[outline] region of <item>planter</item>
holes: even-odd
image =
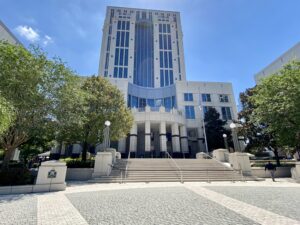
[[[275,178],[282,178],[291,177],[291,167],[277,167],[275,173]],[[252,173],[252,175],[262,178],[271,178],[269,171],[265,171],[265,168],[263,167],[251,167]]]

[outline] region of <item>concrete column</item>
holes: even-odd
[[[33,188],[33,192],[56,191],[60,191],[65,190],[66,186],[65,180],[66,176],[67,167],[65,162],[61,162],[53,160],[54,161],[50,161],[42,162],[40,167],[39,168],[36,183]]]
[[[118,152],[123,153],[125,153],[126,149],[126,138],[121,138],[120,140],[119,138],[118,145]]]
[[[151,148],[151,126],[150,121],[145,121],[145,152],[150,152]]]
[[[130,138],[129,151],[132,152],[136,152],[137,150],[137,125],[138,124],[134,123],[130,131]]]
[[[200,126],[197,130],[198,136],[198,146],[199,152],[205,152],[206,154],[205,140],[203,134],[202,128]]]
[[[247,154],[248,153],[234,152],[229,154],[229,162],[234,169],[237,170],[241,171],[244,175],[251,175],[251,167],[249,157]]]
[[[180,126],[180,135],[181,147],[181,151],[184,153],[189,153],[188,145],[188,141],[187,132],[186,126]]]
[[[166,152],[167,150],[167,146],[166,131],[166,122],[164,121],[163,120],[160,124],[159,137],[160,135],[160,151],[162,152]]]
[[[172,145],[173,153],[176,152],[180,152],[180,145],[179,134],[179,130],[178,123],[173,123],[171,128],[172,130]]]

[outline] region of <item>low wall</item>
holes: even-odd
[[[28,185],[24,185],[6,186],[0,186],[0,195],[11,194],[20,194],[35,193],[44,192],[61,191],[65,190],[66,186],[66,184],[65,183],[61,184],[63,183],[56,184],[52,183],[53,184],[42,184]]]
[[[73,180],[76,181],[83,181],[92,179],[92,174],[94,170],[94,168],[68,168],[67,171],[66,176],[66,180],[69,181]]]
[[[263,167],[251,167],[253,177],[254,176],[256,176],[262,178],[271,178],[269,171],[265,171],[265,168]],[[291,177],[291,167],[277,167],[275,173],[275,178],[278,178]]]

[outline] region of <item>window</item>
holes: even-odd
[[[220,102],[229,102],[229,100],[228,95],[222,94],[218,96],[220,97],[219,98]]]
[[[195,119],[195,115],[194,106],[185,106],[185,113],[186,119]]]
[[[211,102],[211,98],[210,94],[202,94],[202,101],[205,102]]]
[[[191,93],[184,93],[184,101],[193,101],[193,94]]]
[[[222,115],[223,120],[232,120],[231,111],[230,107],[221,107]]]

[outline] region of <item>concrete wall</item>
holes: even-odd
[[[4,24],[4,23],[0,21],[0,40],[4,40],[7,41],[12,44],[20,44],[20,43],[16,38]]]
[[[266,172],[264,167],[251,167],[253,177],[254,176],[256,176],[262,178],[271,178],[270,174],[267,170]],[[291,177],[291,167],[277,167],[276,169],[275,176],[276,178]]]
[[[69,181],[73,180],[76,181],[83,181],[88,180],[92,178],[92,174],[94,169],[92,168],[69,168],[67,169],[66,180]]]
[[[255,75],[255,79],[256,83],[259,83],[260,79],[264,78],[268,76],[277,72],[281,69],[284,65],[293,60],[300,60],[300,42],[298,43],[283,54],[280,57],[275,60],[261,71]]]

